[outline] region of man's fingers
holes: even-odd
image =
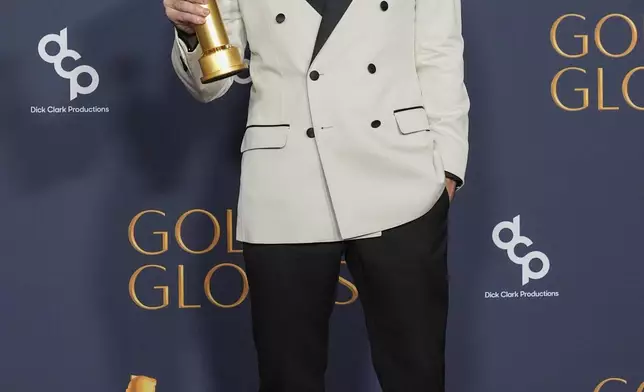
[[[176,3],[183,2],[188,2],[201,5],[202,4],[204,5],[208,3],[208,0],[163,0],[164,7],[175,8],[174,6]]]
[[[166,8],[166,13],[169,19],[177,23],[183,23],[195,25],[200,25],[205,23],[205,18],[197,14],[186,12],[181,11],[173,8]]]
[[[177,10],[182,12],[200,16],[204,17],[209,14],[209,10],[206,8],[198,4],[192,3],[188,1],[175,1],[173,8]]]

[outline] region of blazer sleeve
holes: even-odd
[[[203,103],[209,102],[222,96],[228,91],[234,82],[232,77],[206,84],[202,84],[200,79],[202,75],[198,59],[202,56],[202,49],[199,44],[193,51],[190,51],[183,40],[179,37],[175,28],[175,36],[171,56],[173,68],[181,81],[186,87],[192,96]],[[246,33],[238,2],[238,0],[218,0],[217,2],[231,44],[240,50],[243,56],[247,43]]]
[[[470,103],[464,80],[464,65],[463,58],[464,44],[462,35],[461,6],[460,0],[416,0],[415,45],[416,67],[422,93],[424,106],[428,114],[431,131],[436,135],[436,145],[448,178],[452,178],[462,185],[465,178],[469,146],[468,141],[469,114]]]

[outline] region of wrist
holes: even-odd
[[[199,43],[195,32],[188,32],[184,30],[176,25],[174,25],[175,30],[179,39],[185,44],[189,52],[191,52],[195,50]]]
[[[448,180],[453,182],[455,186],[456,189],[460,188],[463,184],[463,180],[459,177],[454,174],[447,171],[445,171],[445,175],[446,181]]]

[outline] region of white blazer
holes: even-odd
[[[237,240],[252,243],[299,243],[326,242],[377,236],[384,230],[409,222],[430,210],[444,190],[445,171],[464,180],[468,151],[468,122],[469,100],[463,80],[463,47],[460,0],[326,0],[286,0],[218,0],[231,43],[243,50],[250,47],[250,74],[252,81],[247,126],[241,147],[242,165],[237,228]],[[209,102],[225,94],[233,83],[232,77],[203,86],[198,60],[202,53],[199,47],[190,53],[182,40],[176,38],[172,54],[174,69],[191,94],[200,101]]]

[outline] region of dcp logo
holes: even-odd
[[[527,237],[520,235],[520,215],[518,215],[511,221],[505,221],[497,224],[492,233],[492,238],[495,245],[499,248],[507,251],[508,256],[511,261],[522,266],[522,284],[525,285],[532,279],[541,279],[549,272],[550,264],[548,257],[543,253],[539,251],[532,251],[522,257],[518,257],[515,252],[515,249],[518,244],[522,244],[528,247],[534,243]],[[509,242],[504,242],[500,237],[500,233],[505,229],[510,230],[512,237]],[[530,263],[533,259],[537,259],[541,261],[541,269],[538,271],[533,271],[530,267]]]
[[[99,75],[95,69],[87,65],[81,65],[70,71],[66,71],[62,66],[62,61],[66,58],[71,58],[78,61],[82,56],[77,52],[68,48],[67,33],[67,28],[65,28],[58,34],[48,34],[41,39],[38,46],[38,53],[43,60],[49,63],[54,64],[54,68],[57,74],[62,77],[70,80],[70,101],[76,99],[79,94],[87,95],[95,91],[99,83]],[[80,85],[78,81],[79,76],[84,73],[90,75],[91,79],[91,83],[86,87]],[[49,42],[56,42],[59,46],[59,51],[54,55],[48,53],[46,47]]]

